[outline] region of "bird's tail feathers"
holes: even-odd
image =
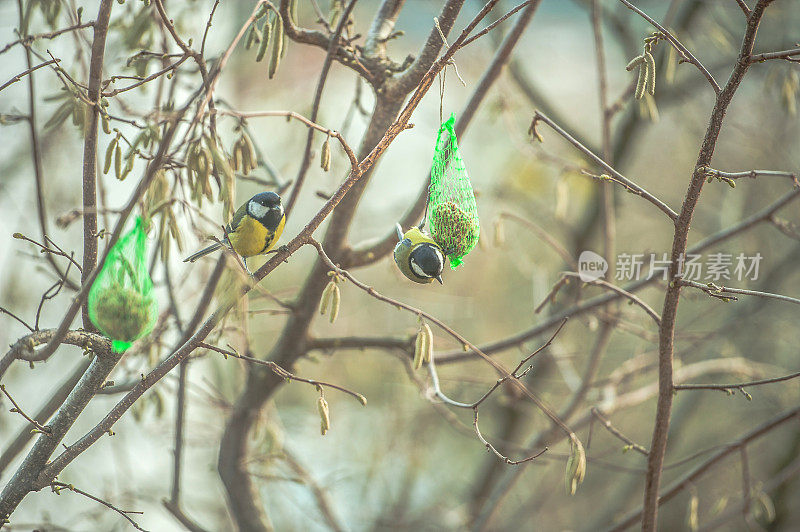
[[[215,243],[197,252],[186,258],[183,262],[194,262],[200,258],[215,251],[219,250],[223,246],[219,243]]]

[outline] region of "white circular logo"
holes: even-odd
[[[592,251],[587,250],[580,253],[578,261],[578,271],[580,279],[585,282],[590,282],[604,277],[609,268],[608,263],[602,256]]]

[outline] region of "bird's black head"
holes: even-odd
[[[409,256],[409,265],[413,273],[419,277],[436,279],[443,284],[441,276],[444,264],[444,257],[440,249],[435,245],[428,243],[424,243],[415,247],[411,252]]]
[[[279,224],[284,215],[284,210],[282,205],[280,196],[273,192],[263,192],[253,196],[248,202],[247,209],[248,214],[259,221],[266,227],[274,230]]]

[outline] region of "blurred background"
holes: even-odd
[[[442,405],[430,394],[427,372],[410,370],[408,352],[374,349],[313,350],[292,369],[296,375],[340,384],[369,398],[367,407],[330,390],[331,430],[321,437],[314,387],[288,382],[270,399],[252,435],[248,467],[259,487],[262,505],[276,530],[383,529],[598,530],[641,506],[646,459],[591,419],[590,408],[601,405],[614,427],[645,448],[651,443],[658,330],[640,308],[623,303],[612,307],[619,316],[585,399],[567,421],[587,447],[587,478],[574,497],[564,493],[564,470],[570,445],[556,440],[543,456],[525,465],[509,466],[488,452],[472,432],[472,414]],[[381,293],[433,313],[478,346],[508,338],[604,290],[572,283],[538,313],[534,312],[570,264],[539,236],[543,231],[575,260],[583,249],[603,253],[600,184],[577,170],[599,171],[551,129],[539,126],[545,143],[531,143],[526,131],[537,107],[597,153],[601,153],[601,116],[590,2],[543,0],[512,58],[459,142],[476,193],[482,228],[480,244],[459,270],[445,270],[444,285],[414,285],[401,276],[389,256],[352,274]],[[658,77],[655,98],[636,101],[628,89],[635,75],[624,68],[654,29],[616,1],[601,1],[610,104],[622,98],[611,128],[614,167],[677,210],[684,196],[713,103],[713,92],[693,66],[679,63],[663,42],[657,46]],[[745,298],[727,304],[687,288],[680,306],[675,373],[690,382],[739,382],[797,372],[798,307],[773,301]],[[58,477],[127,510],[143,511],[134,519],[148,530],[183,530],[160,502],[169,497],[177,374],[173,372],[142,398],[105,437],[76,460]],[[38,249],[10,235],[39,236],[28,124],[12,118],[28,110],[28,85],[23,80],[0,92],[0,305],[29,321],[55,277]],[[714,167],[723,171],[768,170],[800,171],[800,123],[796,116],[800,68],[797,62],[771,61],[753,65],[731,104],[714,157]],[[220,435],[231,407],[245,384],[245,362],[198,350],[188,369],[183,508],[209,531],[233,527],[217,470]],[[718,391],[682,391],[676,395],[662,487],[670,485],[727,444],[799,402],[799,379],[748,389],[752,400]],[[428,176],[439,120],[440,100],[436,84],[382,159],[360,204],[348,239],[353,245],[385,236],[413,203]],[[63,101],[61,83],[47,67],[35,73],[49,235],[63,248],[81,254],[82,229],[79,217],[63,217],[81,205],[82,134],[69,120],[51,128],[46,125]],[[219,106],[240,111],[291,110],[308,115],[325,52],[291,41],[275,78],[241,46],[234,51],[216,90]],[[800,455],[800,425],[794,420],[748,446],[753,507],[719,523],[723,529],[796,530],[800,525],[800,483],[792,474],[775,486],[769,482]],[[654,19],[664,21],[722,84],[734,65],[746,19],[733,0],[636,1]],[[800,296],[798,205],[790,202],[773,223],[765,222],[704,252],[763,256],[758,279],[722,281],[725,285]],[[571,318],[550,348],[535,358],[525,384],[558,413],[575,394],[611,307]],[[694,499],[700,528],[730,514],[742,501],[741,461],[734,452],[661,508],[663,530],[691,529]],[[706,185],[693,221],[690,245],[753,214],[792,189],[787,178],[740,179],[734,189],[718,181]],[[127,530],[129,525],[118,515],[78,494],[42,491],[27,497],[12,518],[13,530]],[[266,163],[253,174],[262,181],[238,180],[235,205],[262,189],[279,189],[295,178],[308,130],[282,118],[256,118],[246,124]],[[414,337],[418,321],[344,282],[339,318],[333,325],[323,316],[311,326],[312,337]],[[481,409],[481,432],[504,454],[516,460],[542,449],[529,447],[551,424],[531,402],[502,386]],[[180,262],[224,222],[221,202],[203,202],[202,213],[179,211],[183,250],[172,240],[167,260],[184,320],[192,311],[215,261]],[[370,87],[347,68],[333,64],[317,122],[340,132],[357,147],[375,100]],[[667,254],[672,242],[672,224],[650,204],[616,188],[616,253]],[[14,364],[2,381],[26,411],[36,412],[81,361],[81,349],[64,345],[46,364]],[[254,356],[265,357],[286,322],[285,309],[253,291],[247,309],[232,314],[210,338],[218,345],[241,345],[244,316]],[[126,63],[134,50],[161,45],[152,19],[136,27],[144,3],[132,0],[114,6],[105,62],[106,75],[135,73]],[[441,103],[444,114],[461,112],[513,18],[454,57],[465,88],[450,69]],[[281,242],[292,239],[348,174],[348,158],[334,145],[331,171],[323,172],[315,158]],[[407,0],[395,27],[405,34],[388,42],[389,56],[398,61],[419,51],[443,2]],[[444,392],[468,403],[479,398],[498,377],[487,363],[472,357],[438,367]],[[783,50],[797,46],[800,1],[780,0],[767,9],[755,51]],[[301,288],[317,254],[305,246],[260,283],[281,300],[291,301]],[[223,52],[252,10],[252,3],[222,1],[205,46],[209,58]],[[51,50],[76,79],[85,81],[89,31],[36,42],[35,51]],[[166,356],[179,334],[171,329],[148,351],[125,357],[111,376],[117,385],[132,382]],[[98,224],[109,231],[145,168],[139,161],[126,181],[101,177],[105,207]],[[171,1],[166,4],[181,33],[200,40],[212,2]],[[118,114],[145,121],[157,94],[152,84],[124,94],[112,109]],[[65,439],[68,445],[94,426],[121,396],[112,391],[94,398]],[[1,400],[0,450],[5,451],[27,424]],[[0,47],[18,38],[17,2],[1,2]],[[519,343],[495,355],[508,368],[546,341],[547,333]],[[73,295],[66,289],[42,308],[41,327],[56,327]],[[27,68],[19,45],[0,55],[0,82]],[[381,2],[360,0],[354,11],[355,33],[365,33]],[[175,85],[175,101],[182,102],[198,85],[197,71],[188,66]],[[14,343],[27,329],[7,316],[0,316],[0,345]],[[636,293],[660,313],[665,285],[657,281]],[[97,2],[60,0],[64,13],[83,7],[85,21],[95,17]],[[237,138],[237,120],[220,118],[217,128],[226,147]],[[453,38],[483,4],[468,0],[453,28]],[[311,3],[299,1],[299,21],[306,27],[319,27]],[[461,350],[451,338],[434,330],[436,354]],[[162,310],[169,307],[161,263],[153,272]],[[2,462],[0,485],[6,483],[25,453]],[[52,31],[39,10],[32,11],[31,34]],[[100,134],[100,155],[114,136]],[[156,235],[148,244],[157,262]],[[516,4],[501,0],[499,14]],[[133,126],[113,124],[132,136]]]

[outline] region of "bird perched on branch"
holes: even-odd
[[[269,252],[277,242],[284,228],[286,219],[280,196],[273,192],[262,192],[253,196],[235,212],[231,221],[225,228],[226,238],[233,250],[245,260],[249,257]],[[192,262],[221,248],[222,244],[218,242],[201,250],[186,258],[183,262]]]
[[[417,283],[425,284],[430,283],[435,279],[443,284],[441,276],[444,264],[444,254],[435,241],[415,226],[411,228],[404,234],[401,227],[397,223],[396,228],[399,240],[394,249],[394,259],[401,272],[409,279]]]

